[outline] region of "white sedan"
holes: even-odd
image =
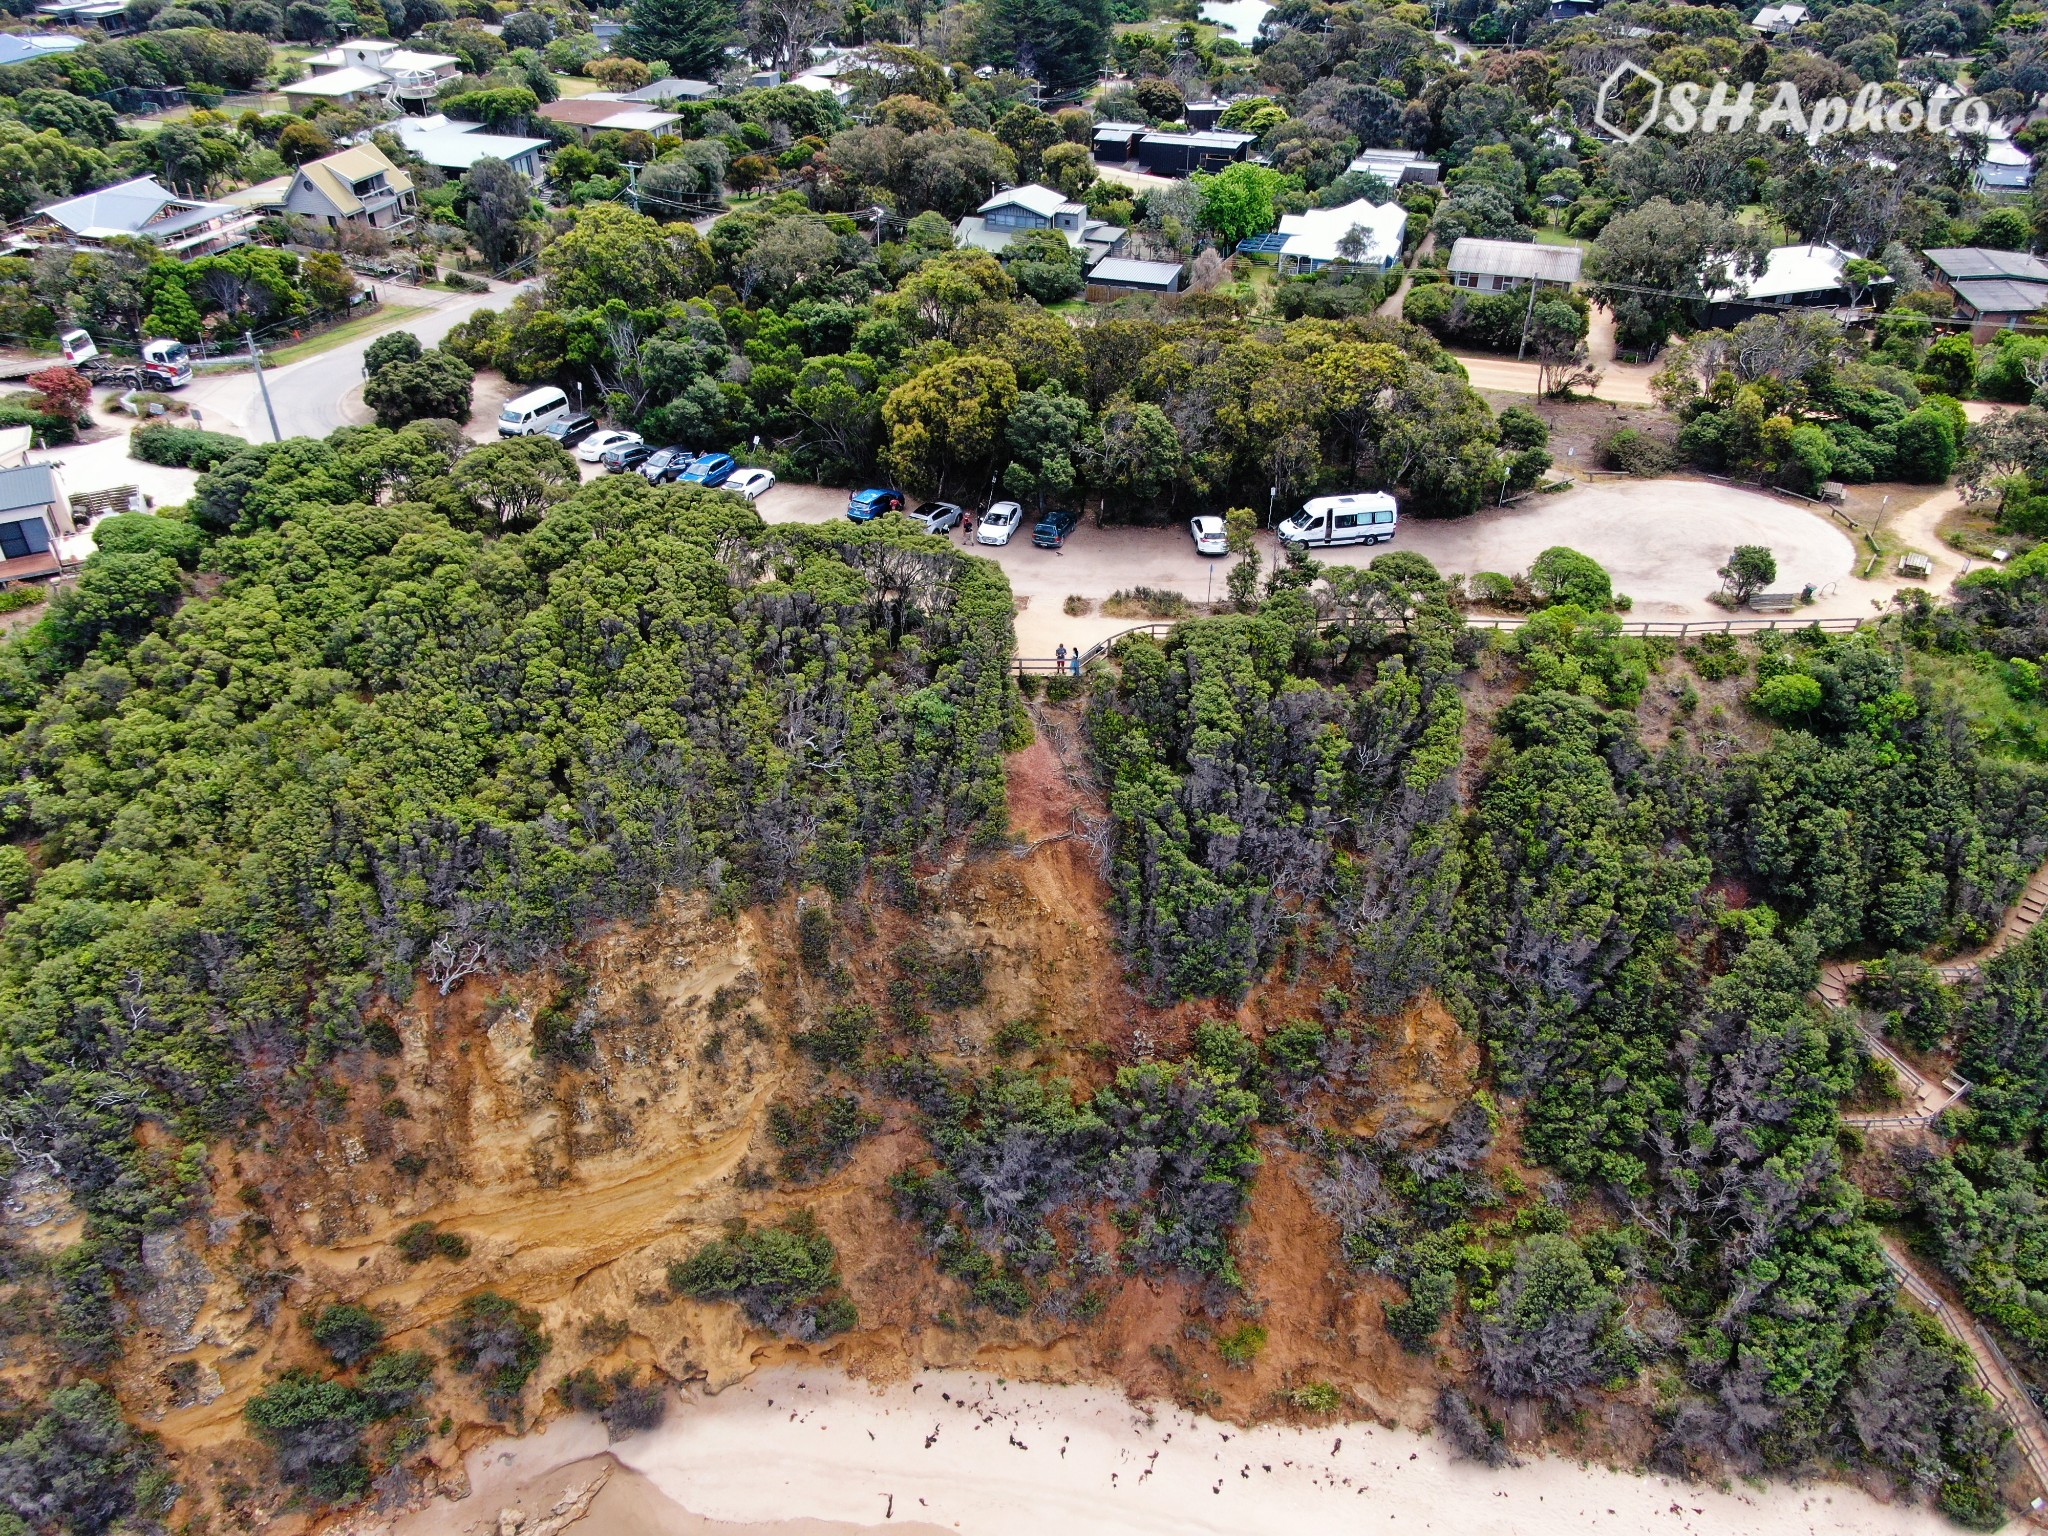
[[[750,501],[756,500],[777,483],[776,476],[768,469],[755,467],[737,469],[724,481],[721,488],[739,493]]]
[[[643,439],[640,434],[617,430],[600,430],[589,435],[575,448],[577,458],[586,463],[598,463],[607,449],[630,447],[641,443]]]
[[[1229,548],[1225,522],[1223,518],[1211,515],[1190,518],[1189,528],[1198,554],[1209,556],[1220,556],[1226,554]]]
[[[976,533],[977,543],[995,546],[1007,545],[1023,521],[1022,509],[1018,503],[1011,501],[993,503],[978,519]]]

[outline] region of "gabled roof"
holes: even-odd
[[[361,211],[363,206],[352,184],[382,172],[393,191],[408,192],[414,188],[410,178],[395,166],[374,143],[366,143],[299,166],[296,184],[307,184],[318,190],[340,214],[353,214]]]
[[[1362,232],[1366,244],[1358,259],[1363,262],[1382,263],[1401,252],[1409,212],[1397,203],[1375,204],[1365,198],[1339,207],[1281,216],[1279,231],[1286,239],[1278,252],[1288,257],[1327,263],[1341,259],[1339,247],[1354,228]]]
[[[48,464],[30,464],[0,470],[0,514],[51,505],[57,500],[58,494],[55,479]]]
[[[1062,211],[1086,212],[1084,206],[1070,201],[1063,193],[1055,189],[1034,183],[1005,189],[996,193],[979,206],[978,212],[985,214],[995,209],[1007,206],[1021,206],[1047,219]]]
[[[1583,251],[1575,246],[1555,246],[1462,236],[1454,243],[1449,262],[1449,271],[1567,283],[1578,282],[1583,264]]]
[[[1931,248],[1923,252],[1927,259],[1949,279],[2007,278],[2027,282],[2048,283],[2048,263],[2028,253],[1978,248]]]
[[[166,239],[237,211],[229,205],[186,198],[167,190],[152,177],[144,176],[45,207],[38,213],[79,236],[104,239],[122,235]]]

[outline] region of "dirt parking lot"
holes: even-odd
[[[1803,616],[1865,613],[1889,596],[1890,586],[1856,580],[1857,548],[1846,531],[1822,514],[1786,499],[1703,480],[1671,479],[1654,481],[1607,480],[1458,519],[1404,519],[1392,544],[1316,552],[1328,562],[1361,565],[1389,549],[1421,552],[1444,573],[1521,572],[1550,545],[1568,545],[1599,561],[1633,600],[1632,619],[1720,618],[1706,597],[1720,585],[1715,572],[1737,544],[1762,544],[1774,550],[1779,563],[1778,591],[1813,586],[1824,594]],[[1198,556],[1183,522],[1164,528],[1099,527],[1084,523],[1062,552],[1036,549],[1024,531],[1007,547],[972,546],[1005,568],[1020,604],[1017,624],[1020,655],[1051,656],[1059,644],[1082,648],[1135,622],[1101,615],[1100,603],[1116,591],[1144,587],[1179,592],[1197,604],[1223,600],[1229,560]],[[756,503],[767,521],[825,523],[844,516],[845,489],[784,482]],[[1062,611],[1070,594],[1090,600],[1090,612],[1077,618]],[[1261,534],[1261,550],[1269,568],[1280,552],[1275,538]]]

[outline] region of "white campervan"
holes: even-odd
[[[1385,542],[1393,538],[1398,520],[1397,503],[1392,495],[1385,492],[1369,492],[1310,499],[1297,514],[1279,524],[1278,535],[1284,542],[1318,546]]]
[[[553,422],[569,415],[569,400],[560,388],[543,387],[509,401],[501,413],[497,430],[502,437],[524,436],[540,432]]]

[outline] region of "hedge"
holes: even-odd
[[[194,428],[152,423],[136,428],[130,439],[130,456],[147,463],[207,471],[247,446],[246,441],[235,436]]]

